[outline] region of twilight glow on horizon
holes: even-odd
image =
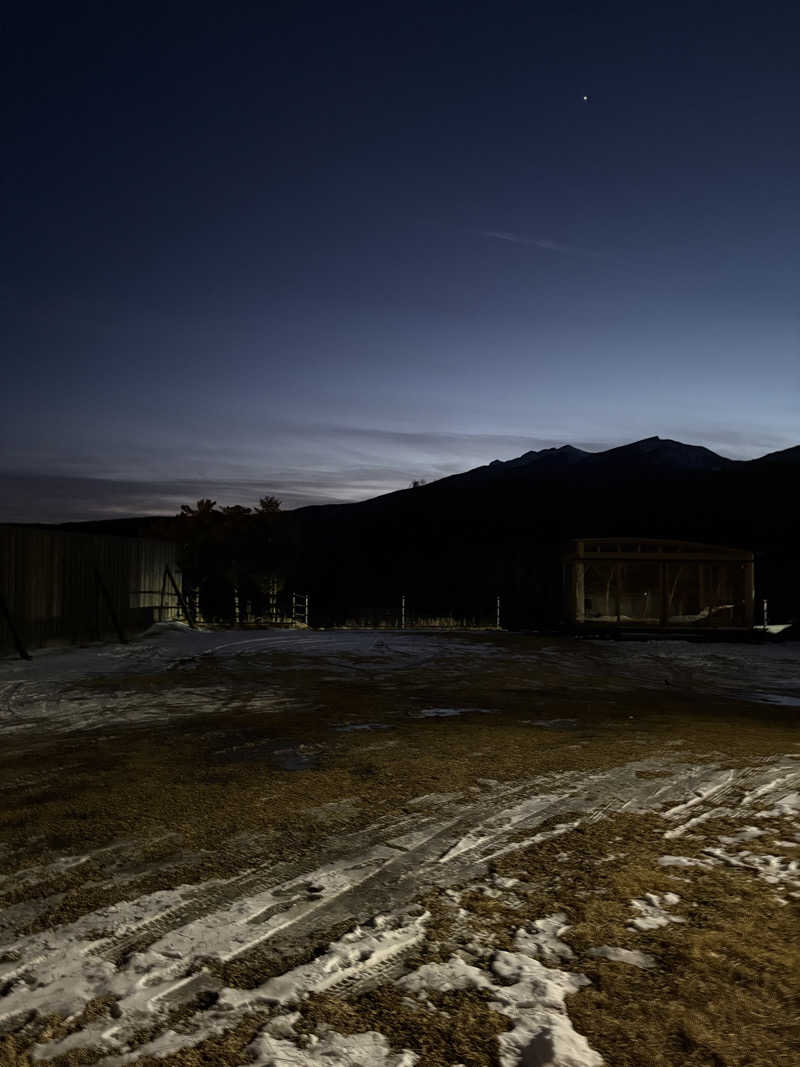
[[[483,8],[277,5],[227,10],[173,5],[150,13],[100,5],[10,17],[3,91],[8,105],[0,308],[5,350],[0,409],[0,521],[51,521],[171,512],[201,496],[244,505],[273,493],[288,507],[365,498],[534,449],[569,443],[594,451],[657,434],[745,459],[800,443],[800,198],[800,97],[795,66],[800,14],[791,8],[758,14],[745,5],[615,5],[578,7],[556,14],[526,3]]]

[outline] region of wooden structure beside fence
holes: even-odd
[[[108,638],[121,640],[130,632],[141,631],[160,619],[178,618],[181,613],[178,595],[180,580],[174,589],[165,579],[166,574],[176,575],[176,545],[168,542],[67,531],[61,529],[20,525],[0,525],[0,648],[1,652],[34,648]]]
[[[754,602],[754,554],[748,550],[681,541],[649,539],[598,538],[571,541],[563,555],[566,620],[583,628],[594,626],[620,626],[644,628],[698,629],[716,628],[749,629],[753,624]]]

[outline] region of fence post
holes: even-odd
[[[182,610],[187,620],[188,625],[194,630],[195,625],[187,606],[185,599],[180,591],[168,565],[165,569]]]
[[[14,624],[10,611],[1,592],[0,594],[0,611],[5,619],[12,636],[15,645],[20,658],[27,660],[33,659],[23,643],[21,637]]]
[[[496,628],[500,630],[501,606],[501,600],[500,595],[497,595],[496,600]]]
[[[105,604],[121,643],[129,643],[125,634],[114,606],[112,597],[102,578],[99,568],[95,568],[95,576]]]
[[[295,624],[299,621],[303,621],[309,627],[309,610],[310,597],[308,593],[303,594],[291,593],[292,616],[292,620]]]
[[[405,595],[402,595],[401,600],[401,629],[405,629],[406,603]]]
[[[160,595],[159,614],[159,622],[163,622],[165,596],[166,594],[167,572],[167,567],[165,566],[163,575]]]

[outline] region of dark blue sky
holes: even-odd
[[[800,84],[797,63],[800,16],[792,4],[367,6],[282,4],[166,5],[68,5],[7,19],[2,223],[6,239],[0,293],[5,351],[0,436],[0,518],[32,521],[171,510],[201,494],[243,504],[273,492],[287,505],[361,498],[535,448],[566,443],[597,449],[658,433],[745,458],[798,443],[800,422]]]

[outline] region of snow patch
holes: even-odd
[[[372,723],[355,723],[351,724],[344,724],[333,728],[338,732],[350,732],[363,731],[384,730],[392,728],[390,724]]]
[[[665,839],[674,839],[682,836],[691,829],[704,822],[714,818],[731,815],[734,813],[728,808],[717,808],[715,807],[692,818],[682,825],[671,830],[667,831],[663,835]]]
[[[737,833],[732,835],[721,835],[717,839],[724,844],[734,844],[749,841],[763,835],[767,831],[751,826],[747,826]]]
[[[258,1036],[247,1049],[249,1056],[247,1063],[254,1067],[345,1067],[412,1067],[419,1062],[418,1055],[408,1050],[393,1054],[384,1035],[372,1031],[345,1036],[332,1032],[319,1038],[311,1034],[306,1048],[300,1048],[290,1041],[264,1033]]]
[[[499,889],[509,889],[520,883],[520,879],[512,877],[506,877],[495,874],[491,877],[493,882]]]
[[[800,792],[793,792],[780,800],[769,813],[759,813],[759,817],[763,817],[768,814],[791,815],[800,814]]]
[[[132,931],[150,920],[162,917],[186,902],[186,893],[198,890],[197,886],[182,886],[175,890],[164,890],[99,910],[69,924],[21,939],[5,948],[24,962],[6,964],[0,970],[0,978],[16,982],[0,1002],[0,1021],[34,1009],[43,1014],[61,1014],[67,1016],[79,1013],[89,999],[109,992],[135,994],[141,975],[136,956],[131,957],[129,972],[119,971],[112,963],[91,954],[104,943],[95,934],[96,929],[113,929],[118,936]],[[165,961],[168,970],[175,968],[175,961]]]
[[[476,708],[446,708],[438,707],[424,709],[418,712],[411,713],[411,718],[436,718],[457,717],[466,714],[476,713],[479,714],[492,714],[491,710]]]
[[[790,707],[800,707],[800,695],[784,694],[780,694],[772,692],[755,692],[750,694],[755,701]]]
[[[516,951],[548,960],[566,959],[573,958],[574,954],[570,946],[559,938],[570,928],[566,923],[566,915],[562,913],[556,913],[550,916],[534,921],[532,932],[520,928],[517,932],[514,945]]]
[[[257,988],[250,990],[224,988],[220,993],[219,1004],[222,1009],[234,1009],[262,1003],[290,1006],[298,1004],[310,993],[323,991],[347,978],[353,978],[373,969],[408,950],[422,938],[430,913],[426,911],[405,923],[401,919],[377,916],[370,930],[359,926],[329,946],[328,951],[310,963],[299,966],[279,976],[271,978]]]
[[[439,857],[439,863],[446,863],[463,854],[484,847],[500,836],[505,837],[511,830],[538,816],[549,807],[568,797],[570,793],[533,795],[513,806],[504,809],[500,815],[494,816],[470,830]],[[525,843],[517,842],[506,850],[525,847]],[[502,853],[494,853],[490,856],[482,856],[483,860],[487,861]]]
[[[550,729],[570,729],[578,726],[578,720],[567,718],[559,718],[555,719],[547,720],[542,719],[536,720],[522,720],[523,723],[539,727]]]
[[[766,794],[774,791],[788,783],[795,783],[798,779],[798,773],[793,769],[784,774],[770,779],[761,785],[747,792],[742,796],[741,805],[751,805],[755,800],[760,799]],[[788,797],[784,797],[784,801],[791,798],[791,793]]]
[[[604,1062],[599,1054],[591,1048],[586,1038],[574,1030],[566,1008],[566,997],[590,984],[586,976],[548,967],[522,952],[498,952],[492,965],[493,970],[506,984],[494,987],[495,1000],[489,1005],[509,1017],[514,1023],[513,1029],[498,1036],[501,1067],[599,1067]]]
[[[179,620],[158,622],[152,625],[139,636],[146,637],[156,636],[165,632],[174,631],[185,633],[193,633],[193,628],[186,623]]]
[[[497,952],[491,967],[499,982],[487,972],[454,955],[446,964],[427,964],[396,983],[402,990],[422,996],[426,990],[481,989],[491,994],[490,1007],[508,1017],[513,1023],[513,1029],[497,1036],[501,1067],[601,1067],[603,1059],[572,1026],[566,1007],[566,996],[585,987],[589,982],[585,975],[571,973],[544,965],[523,949],[529,947],[538,952],[543,940],[557,940],[554,929],[562,929],[560,917],[552,916],[536,922],[534,931],[520,930],[515,941],[515,952]]]
[[[660,856],[658,862],[660,866],[685,868],[694,867],[699,867],[709,869],[714,865],[710,861],[697,858],[673,855]]]
[[[587,954],[594,957],[605,958],[617,962],[621,962],[644,969],[650,969],[655,967],[655,959],[651,955],[635,950],[629,950],[618,947],[606,945],[589,949]]]
[[[671,923],[685,923],[685,919],[667,912],[663,905],[673,906],[680,902],[680,897],[673,893],[667,893],[662,896],[652,893],[647,893],[644,898],[631,899],[631,905],[639,911],[640,915],[632,920],[628,928],[646,931],[663,927]]]
[[[705,854],[728,866],[750,869],[755,872],[762,880],[771,885],[786,884],[796,889],[800,889],[800,861],[776,855],[759,854],[744,850],[734,855],[721,848],[707,848],[703,850]]]
[[[694,794],[690,800],[677,805],[663,813],[663,817],[669,819],[677,818],[685,812],[706,800],[710,797],[727,789],[735,779],[737,773],[733,770],[725,770],[717,773],[710,779],[694,790]]]
[[[403,991],[418,995],[428,991],[445,992],[453,990],[478,989],[492,989],[493,985],[491,978],[482,970],[466,962],[459,956],[453,955],[447,963],[423,965],[415,971],[398,980],[395,984]]]

